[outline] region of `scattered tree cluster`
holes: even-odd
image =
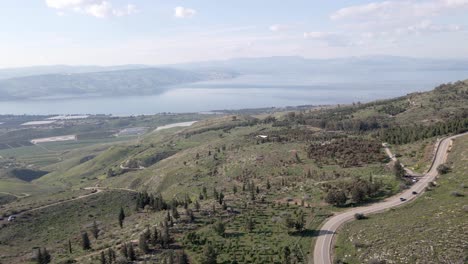
[[[384,162],[388,159],[381,150],[381,145],[378,141],[365,139],[348,137],[349,138],[344,138],[321,143],[314,143],[308,146],[306,151],[307,151],[308,158],[312,159],[321,164],[337,164],[344,168],[357,166],[361,166],[365,164],[380,162]]]
[[[367,200],[375,197],[379,195],[381,191],[382,184],[379,182],[373,182],[361,179],[356,179],[352,181],[343,181],[338,183],[333,186],[329,184],[323,184],[322,187],[326,190],[325,200],[327,203],[332,204],[336,206],[342,206],[348,203],[361,203]]]
[[[452,133],[460,133],[468,131],[468,118],[457,118],[444,122],[440,122],[436,124],[425,126],[420,125],[408,126],[399,126],[381,130],[378,136],[384,141],[393,144],[405,144],[432,137],[446,135]]]

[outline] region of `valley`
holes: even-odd
[[[81,119],[68,119],[25,127],[23,123],[47,120],[54,116],[0,116],[0,217],[0,263],[35,263],[37,250],[46,248],[55,263],[104,263],[166,263],[310,263],[319,256],[314,251],[314,244],[338,232],[335,260],[359,264],[379,252],[378,243],[372,243],[374,227],[365,227],[369,231],[362,243],[375,246],[357,247],[348,240],[365,225],[385,221],[384,214],[396,214],[395,219],[405,214],[396,213],[419,204],[445,186],[443,178],[437,181],[440,186],[421,194],[430,180],[421,177],[416,184],[400,164],[387,155],[382,144],[386,143],[404,167],[422,174],[430,165],[435,142],[440,138],[464,133],[468,128],[468,81],[462,81],[438,86],[430,92],[413,93],[394,99],[339,105],[237,110],[198,114],[167,114],[121,117],[94,115]],[[341,229],[324,231],[322,225],[335,217],[355,210],[389,203],[400,203],[400,192],[409,201],[416,197],[411,193],[415,187],[421,197],[400,208],[376,215],[363,214],[369,219],[352,222]],[[447,177],[460,176],[465,137],[455,139],[447,163],[451,170]],[[456,261],[460,255],[451,254],[443,257]],[[54,136],[70,140],[49,142]],[[380,259],[390,259],[388,255],[381,255]],[[425,259],[417,254],[415,260]]]

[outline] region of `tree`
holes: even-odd
[[[251,187],[250,194],[250,198],[253,202],[255,199],[255,190],[252,188]]]
[[[174,219],[178,219],[180,218],[180,214],[178,212],[177,207],[173,206],[172,209],[172,216]]]
[[[171,240],[169,229],[169,225],[166,220],[163,225],[163,228],[161,236],[161,243],[163,248],[168,248],[169,244],[170,244]]]
[[[438,173],[441,174],[445,174],[449,172],[450,172],[450,166],[449,168],[446,164],[442,164],[438,166],[437,169]]]
[[[106,262],[106,257],[103,250],[102,252],[101,250],[100,259],[100,263],[102,264],[106,264],[107,260]]]
[[[43,255],[43,264],[47,264],[51,262],[51,256],[45,247],[43,250],[42,257]]]
[[[304,215],[302,211],[301,210],[297,216],[294,226],[297,231],[303,231],[305,224],[305,220]]]
[[[43,264],[43,258],[42,251],[39,247],[37,254],[37,264]]]
[[[91,249],[91,243],[88,235],[87,232],[83,232],[82,235],[82,246],[83,250],[87,250]]]
[[[195,217],[193,211],[191,209],[187,209],[186,212],[187,217],[189,222],[192,223],[195,221]]]
[[[217,264],[217,254],[215,250],[211,244],[207,244],[204,249],[203,252],[202,261],[201,259],[201,264]]]
[[[108,263],[110,264],[114,263],[116,259],[116,255],[114,250],[111,248],[109,248],[108,251]]]
[[[223,192],[220,192],[218,197],[218,201],[220,205],[223,204],[224,198],[224,196]]]
[[[394,165],[394,172],[397,179],[401,179],[406,175],[405,170],[402,165],[399,161],[396,161]]]
[[[355,203],[359,203],[363,201],[364,201],[365,197],[366,194],[364,189],[358,184],[354,184],[350,191],[351,197],[351,198]]]
[[[347,199],[346,195],[343,190],[335,189],[330,189],[327,193],[325,200],[327,203],[339,206],[341,206],[345,204]]]
[[[233,194],[236,194],[237,192],[237,187],[235,184],[233,187]]]
[[[201,206],[200,205],[200,204],[198,200],[194,203],[196,204],[194,205],[196,210],[199,211]]]
[[[93,223],[92,230],[91,230],[93,235],[95,239],[98,239],[100,229],[99,231],[99,229],[96,221],[93,221]]]
[[[358,220],[366,219],[366,216],[362,213],[356,213],[354,216],[355,219]]]
[[[187,264],[189,263],[188,260],[187,256],[184,251],[180,252],[179,252],[177,256],[178,264]]]
[[[73,250],[72,249],[72,245],[70,240],[68,240],[68,250],[69,254],[72,254]]]
[[[248,217],[246,221],[245,227],[248,232],[252,232],[254,228],[254,226],[255,224],[253,219],[251,218],[253,217]]]
[[[124,259],[128,259],[128,248],[127,243],[123,243],[122,248],[121,246],[121,251],[122,255],[126,258]]]
[[[47,264],[51,262],[51,256],[47,250],[46,248],[40,249],[42,248],[39,248],[37,253],[37,257],[36,262],[39,264]]]
[[[135,261],[136,259],[136,255],[133,245],[133,243],[130,243],[128,247],[128,251],[127,256],[128,254],[128,259],[131,261]]]
[[[156,246],[159,241],[159,237],[157,228],[155,227],[154,226],[153,231],[151,237],[151,244],[154,246]]]
[[[268,180],[267,179],[267,184],[266,188],[269,190],[271,187],[270,181]]]
[[[224,236],[225,230],[225,225],[223,221],[219,220],[214,224],[213,228],[216,233],[221,236]]]
[[[290,264],[291,262],[291,251],[289,247],[287,246],[286,245],[283,249],[282,254],[282,263],[285,264]]]
[[[147,242],[147,241],[145,233],[141,233],[139,239],[138,244],[139,248],[143,253],[147,254],[149,252],[149,248]]]
[[[122,229],[123,225],[123,222],[125,218],[125,215],[124,210],[121,206],[118,218],[119,224],[119,225]]]

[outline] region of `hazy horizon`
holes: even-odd
[[[169,2],[142,0],[41,0],[27,3],[11,2],[2,3],[0,20],[0,28],[4,33],[0,44],[1,68],[12,68],[43,65],[126,65],[130,64],[161,65],[242,58],[281,56],[299,56],[307,58],[337,58],[376,55],[424,58],[468,58],[468,46],[462,45],[468,41],[466,11],[468,7],[468,1],[427,0],[423,1],[368,1],[356,0],[345,3],[328,1],[318,4],[303,0],[287,3],[280,1],[238,1],[234,4],[216,1],[181,1]]]

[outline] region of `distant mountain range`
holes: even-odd
[[[28,67],[26,68],[0,69],[0,100],[22,99],[44,97],[93,95],[98,96],[116,96],[157,94],[165,91],[177,85],[213,80],[228,79],[243,75],[251,75],[264,74],[269,75],[288,74],[303,75],[332,73],[337,74],[370,73],[432,71],[467,71],[468,76],[468,59],[428,59],[387,56],[368,56],[366,57],[357,57],[330,59],[309,59],[297,57],[240,58],[221,61],[212,61],[170,65],[159,67],[143,65],[97,66],[69,66],[65,65]]]
[[[146,68],[119,70],[115,66],[115,70],[100,72],[72,73],[64,73],[63,69],[57,68],[61,72],[50,74],[25,76],[0,80],[0,100],[25,99],[29,98],[52,97],[68,97],[88,95],[99,96],[113,96],[157,94],[165,91],[172,86],[177,85],[217,79],[232,78],[236,74],[228,72],[200,71],[198,72],[185,70],[166,68]],[[70,72],[82,71],[86,70],[90,71],[94,68],[67,67],[66,69]],[[41,71],[46,70],[43,67]]]
[[[221,61],[216,61],[198,62],[175,65],[171,65],[171,67],[183,69],[229,69],[234,70],[241,74],[266,74],[289,73],[334,73],[346,71],[357,72],[368,71],[366,72],[379,71],[428,71],[433,70],[437,71],[444,70],[468,70],[468,59],[431,59],[391,56],[372,56],[354,57],[330,59],[309,59],[295,56],[289,57],[284,57],[241,58]]]

